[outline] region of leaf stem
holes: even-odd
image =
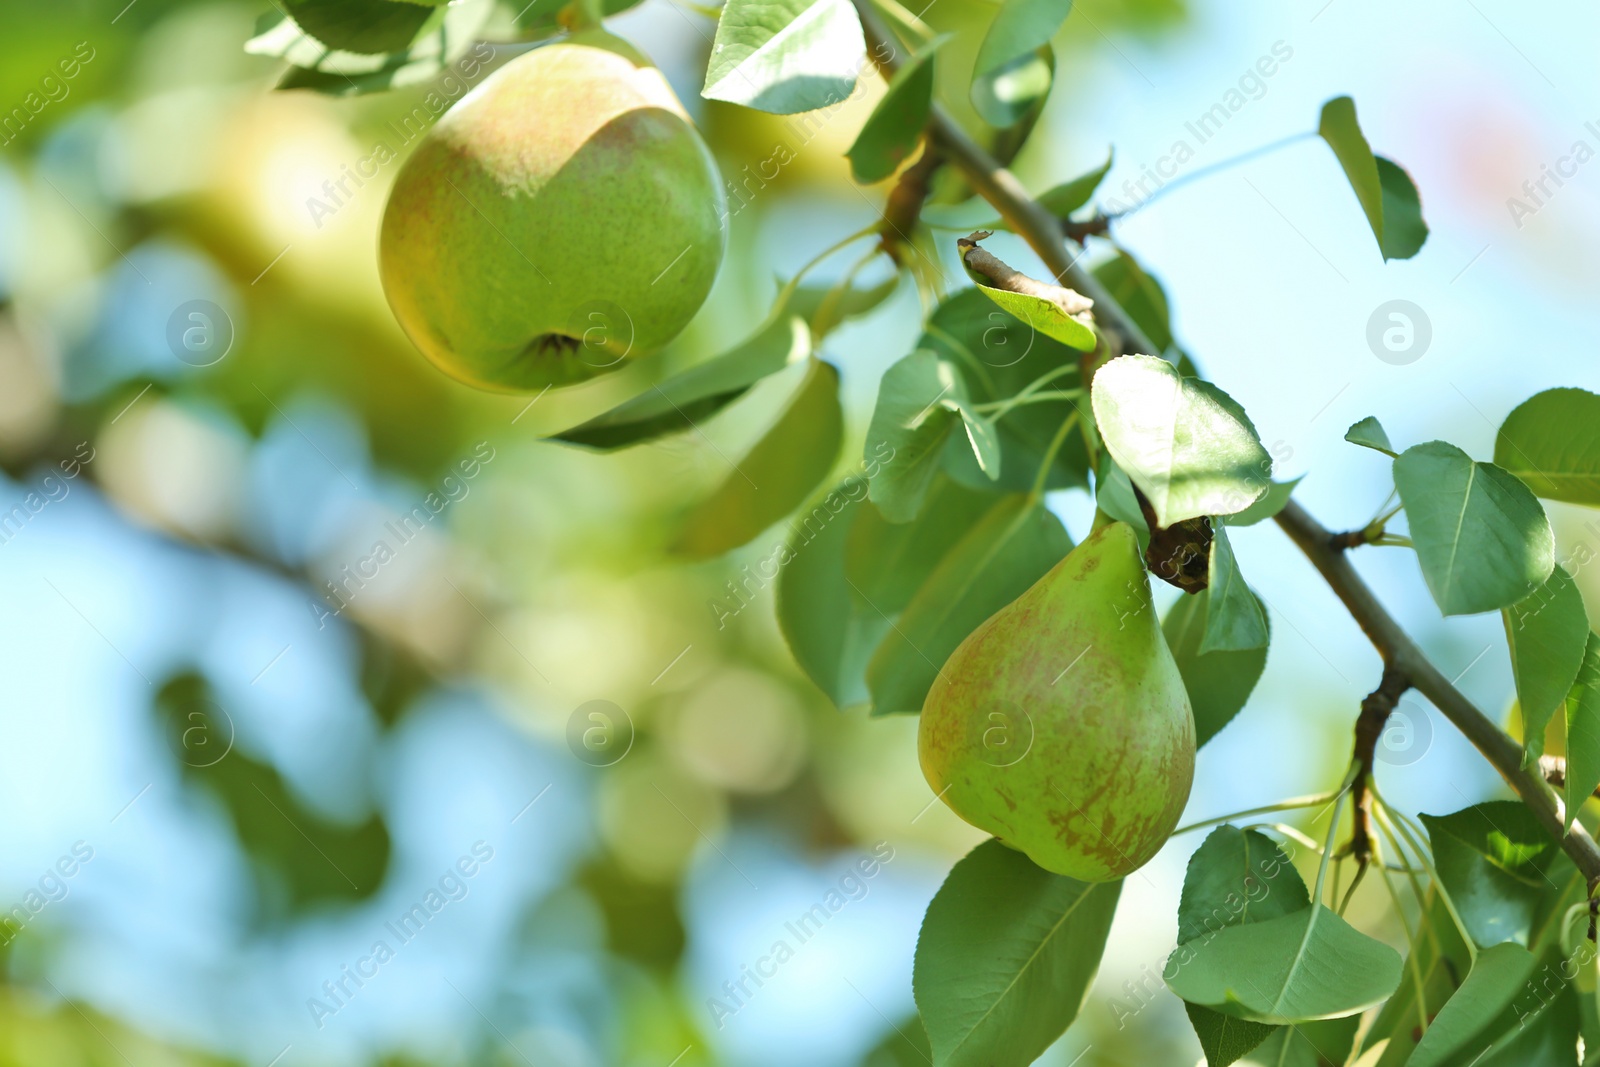
[[[1324,805],[1342,796],[1343,790],[1333,792],[1289,799],[1272,804],[1244,810],[1190,824],[1175,830],[1171,836],[1176,836],[1196,830],[1219,825],[1238,819],[1257,815]]]
[[[1468,950],[1469,960],[1474,966],[1477,958],[1477,949],[1450,895],[1444,886],[1430,855],[1421,842],[1411,836],[1411,832],[1402,819],[1390,820],[1392,810],[1374,790],[1374,813],[1380,822],[1391,824],[1391,833],[1396,825],[1411,846],[1418,860],[1426,870],[1433,888],[1452,919]]]
[[[1406,916],[1403,903],[1387,871],[1381,843],[1374,841],[1374,850],[1377,854],[1379,874],[1390,897],[1396,914],[1405,932],[1409,949],[1407,958],[1414,988],[1414,995],[1419,1024],[1419,1034],[1425,1033],[1428,1025],[1425,983],[1418,958],[1420,945],[1418,937]],[[1419,912],[1419,921],[1425,917]]]
[[[1004,400],[975,405],[974,410],[986,413],[992,413],[997,420],[1016,408],[1031,404],[1056,401],[1075,400],[1083,395],[1083,390],[1048,390],[1024,396],[1020,394]]]
[[[1036,501],[1042,499],[1050,470],[1061,447],[1073,428],[1080,419],[1081,413],[1076,410],[1062,422],[1046,451],[1029,493],[1030,498]]]
[[[1335,796],[1330,824],[1312,895],[1313,903],[1321,903],[1327,871],[1333,854],[1333,843],[1338,827],[1342,798],[1352,789],[1360,770],[1358,766],[1352,765],[1340,789]]]

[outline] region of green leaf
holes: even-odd
[[[1093,410],[1103,441],[1117,463],[1146,496],[1164,527],[1200,515],[1226,515],[1242,511],[1265,493],[1270,481],[1271,461],[1244,411],[1224,392],[1199,379],[1181,377],[1173,365],[1155,356],[1127,355],[1111,360],[1095,373],[1092,392]]]
[[[1064,219],[1087,204],[1113,165],[1115,152],[1108,152],[1107,159],[1101,167],[1051,188],[1036,198],[1037,202],[1054,216]]]
[[[867,288],[845,287],[841,288],[831,285],[799,286],[786,304],[786,310],[805,319],[813,339],[819,341],[846,320],[864,315],[874,310],[895,292],[901,276],[896,272],[878,284]]]
[[[1591,506],[1600,506],[1600,396],[1574,387],[1543,391],[1518,406],[1508,415],[1498,431],[1494,455],[1497,464],[1523,480],[1539,497]]]
[[[1169,303],[1161,284],[1128,253],[1119,249],[1115,256],[1094,268],[1094,275],[1152,343],[1164,354],[1174,347],[1174,339],[1171,333]]]
[[[943,301],[929,318],[917,347],[934,351],[956,369],[974,406],[1008,399],[1048,372],[1064,372],[1046,386],[1046,390],[1071,389],[1078,385],[1078,353],[1025,325],[973,287],[962,289]],[[1064,417],[1076,408],[1073,400],[1032,403],[1010,411],[995,425],[1003,459],[999,480],[993,482],[979,469],[969,442],[950,437],[944,459],[947,473],[976,488],[1027,492]],[[1073,432],[1058,451],[1047,475],[1046,488],[1088,487],[1088,458],[1083,433]]]
[[[1502,611],[1524,729],[1525,761],[1530,764],[1543,753],[1545,731],[1552,717],[1566,700],[1583,663],[1591,634],[1581,593],[1563,568],[1555,566],[1548,581],[1531,595]]]
[[[1067,314],[1055,303],[1043,297],[997,289],[981,284],[976,287],[993,302],[1025,324],[1048,337],[1079,351],[1091,351],[1096,343],[1094,331],[1076,318]]]
[[[327,46],[351,52],[373,54],[398,51],[408,47],[432,13],[428,8],[385,0],[284,0],[284,9],[301,29]]]
[[[1421,1037],[1419,1020],[1434,1018],[1447,1000],[1454,995],[1470,965],[1469,950],[1444,906],[1435,887],[1429,885],[1419,925],[1426,933],[1416,939],[1412,958],[1407,959],[1405,974],[1421,973],[1421,1004],[1419,1009],[1417,983],[1408,977],[1379,1012],[1363,1039],[1363,1050],[1369,1050],[1381,1042],[1387,1042],[1374,1067],[1401,1067],[1409,1058]],[[1344,1063],[1341,1057],[1332,1062]]]
[[[1138,501],[1133,485],[1127,474],[1119,468],[1107,453],[1101,457],[1101,468],[1096,480],[1096,505],[1099,511],[1114,520],[1126,523],[1135,531],[1138,538],[1141,554],[1148,549],[1150,530]]]
[[[728,0],[720,15],[702,96],[776,114],[792,114],[835,105],[848,98],[867,59],[860,21],[848,0]]]
[[[894,74],[883,97],[866,120],[854,142],[845,154],[850,161],[853,177],[859,184],[872,184],[887,179],[914,153],[921,140],[931,107],[934,81],[933,53],[952,36],[944,34],[923,45]]]
[[[920,349],[894,363],[881,379],[877,401],[866,435],[865,455],[879,459],[879,467],[870,480],[870,499],[890,522],[908,522],[916,517],[939,470],[943,447],[958,416],[941,402],[948,397],[965,400],[965,385],[952,366],[931,351]]]
[[[1409,448],[1393,462],[1394,481],[1408,518],[1410,536],[1430,591],[1445,616],[1469,614],[1507,607],[1523,599],[1548,580],[1554,567],[1554,537],[1541,505],[1522,482],[1496,465],[1474,461],[1457,447],[1436,440]]]
[[[1379,1003],[1394,992],[1399,983],[1401,959],[1392,948],[1354,929],[1334,912],[1319,903],[1287,915],[1223,929],[1206,941],[1180,946],[1167,963],[1168,986],[1183,999],[1242,1019],[1279,1024],[1352,1015]]]
[[[1241,1067],[1342,1067],[1348,1059],[1360,1021],[1356,1015],[1338,1019],[1313,1021],[1278,1029],[1259,1047],[1240,1061]]]
[[[1236,527],[1252,526],[1275,516],[1287,505],[1295,489],[1304,476],[1285,482],[1272,482],[1266,492],[1253,504],[1238,513],[1223,518],[1226,525]]]
[[[1445,816],[1420,816],[1427,828],[1436,868],[1475,944],[1485,947],[1510,940],[1526,943],[1528,931],[1543,893],[1554,885],[1550,870],[1559,858],[1559,847],[1531,811],[1518,800],[1482,803]]]
[[[777,421],[735,466],[712,496],[692,509],[674,545],[674,551],[691,558],[710,558],[744,544],[796,508],[829,472],[839,451],[843,428],[838,393],[838,372],[831,364],[811,358],[797,390]]]
[[[1525,1015],[1508,1020],[1504,1031],[1489,1051],[1466,1067],[1566,1067],[1576,1063],[1576,1044],[1580,1029],[1580,1016],[1576,991],[1569,982],[1551,992],[1538,988],[1518,1000],[1512,1011],[1523,1008]]]
[[[913,975],[913,992],[933,1050],[932,1067],[1024,1067],[1039,1057],[1065,1030],[1076,1016],[1100,962],[1122,883],[1089,884],[1041,870],[1022,854],[989,839],[956,864],[928,907],[916,948]]]
[[[1181,945],[1205,939],[1228,927],[1280,918],[1310,906],[1309,890],[1289,859],[1270,838],[1255,830],[1242,830],[1227,824],[1212,831],[1189,860],[1179,905],[1177,943]]]
[[[1566,735],[1565,805],[1568,813],[1575,818],[1585,800],[1600,786],[1600,637],[1589,631],[1582,665],[1565,703]]]
[[[760,380],[811,354],[811,341],[804,323],[800,319],[786,314],[766,323],[758,332],[728,352],[674,374],[635,397],[579,425],[553,435],[552,439],[603,451],[631,446],[669,434],[690,430],[744,394]]]
[[[968,97],[981,118],[988,124],[1012,132],[1017,129],[1025,133],[1036,118],[1051,88],[1055,67],[1055,56],[1052,48],[1046,45],[1020,56],[986,77],[975,78]]]
[[[1209,600],[1204,633],[1199,650],[1201,654],[1216,652],[1235,652],[1266,647],[1269,640],[1268,624],[1259,599],[1247,586],[1239,570],[1224,525],[1214,526],[1210,559],[1208,588]]]
[[[408,45],[379,55],[330,48],[277,10],[258,21],[256,36],[245,44],[246,53],[283,58],[293,66],[277,82],[277,89],[308,89],[337,97],[383,91],[429,80],[463,57],[494,10],[493,0],[467,0],[434,10]]]
[[[1513,942],[1504,942],[1481,951],[1462,985],[1444,1005],[1430,1025],[1408,1063],[1408,1067],[1445,1067],[1458,1061],[1459,1056],[1478,1053],[1480,1041],[1473,1040],[1495,1021],[1523,988],[1537,964],[1535,957],[1525,948]]]
[[[1276,1026],[1235,1018],[1205,1007],[1185,1002],[1184,1007],[1203,1051],[1207,1067],[1227,1067],[1252,1051],[1280,1029]]]
[[[900,524],[888,522],[873,504],[863,507],[852,525],[845,551],[845,573],[860,597],[877,610],[891,617],[901,613],[941,560],[980,519],[996,498],[941,476],[934,484],[922,513],[912,522]]]
[[[1348,442],[1378,451],[1393,457],[1398,457],[1386,432],[1376,417],[1368,416],[1355,423],[1347,430],[1344,439]]]
[[[1349,96],[1341,96],[1328,101],[1323,107],[1318,132],[1334,152],[1362,207],[1385,260],[1410,257],[1419,250],[1427,234],[1414,184],[1399,166],[1388,160],[1375,157],[1357,121],[1355,105]]]
[[[828,493],[796,519],[784,551],[777,559],[776,613],[779,627],[798,665],[840,710],[866,702],[869,696],[865,682],[865,665],[891,621],[860,596],[848,576],[846,558],[851,537],[868,520],[873,508],[865,499],[866,483],[860,479],[850,479]],[[719,630],[726,621],[718,612]]]
[[[1048,80],[1039,86],[1036,73],[1026,74],[1030,61],[1038,61],[1038,51],[1048,45],[1070,12],[1072,0],[1004,0],[980,45],[975,62],[970,97],[980,116],[991,125],[1004,128],[1017,121],[1027,109],[1023,101],[1032,101],[1048,90]],[[1017,85],[1017,81],[1026,81],[1027,88]]]
[[[1002,454],[996,427],[992,420],[978,413],[963,399],[946,398],[940,403],[960,416],[967,438],[980,469],[992,481],[997,480],[1000,474]]]
[[[1375,155],[1382,195],[1384,226],[1380,247],[1385,260],[1412,258],[1421,249],[1429,233],[1429,229],[1422,216],[1420,197],[1413,181],[1404,169],[1386,157]]]
[[[892,631],[885,638],[868,666],[867,676],[873,699],[873,713],[919,712],[928,691],[949,655],[976,627],[1028,589],[1072,549],[1071,541],[1058,518],[1024,494],[1002,497],[943,559],[916,593]]]
[[[1183,596],[1171,606],[1163,622],[1163,630],[1184,681],[1194,716],[1197,748],[1219,733],[1242,710],[1263,672],[1267,657],[1267,645],[1242,651],[1200,653],[1200,644],[1205,632],[1209,592],[1204,590],[1196,594]]]

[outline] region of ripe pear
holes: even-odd
[[[1110,523],[1097,530],[1021,596],[980,625],[952,652],[924,705],[919,726],[919,757],[925,777],[938,796],[960,817],[1024,853],[1044,869],[1092,883],[1120,878],[1151,860],[1174,830],[1191,790],[1195,753],[1194,723],[1185,685],[1156,618],[1136,534],[1124,523]]]
[[[611,36],[579,35],[568,42],[538,48],[507,63],[470,92],[430,129],[397,174],[380,229],[380,276],[393,313],[416,346],[445,373],[480,388],[517,392],[583,380],[660,349],[683,329],[707,297],[723,254],[726,214],[720,176],[712,157],[663,76],[638,53]]]

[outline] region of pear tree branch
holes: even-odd
[[[1385,608],[1357,572],[1331,533],[1292,499],[1275,518],[1279,526],[1309,559],[1377,650],[1394,682],[1419,691],[1477,748],[1559,842],[1586,879],[1592,894],[1600,884],[1600,849],[1593,838],[1565,812],[1562,800],[1545,780],[1538,766],[1524,768],[1522,748],[1466,698],[1429,660]],[[1060,220],[1029,195],[1019,180],[988,153],[935,102],[928,121],[928,135],[933,146],[962,173],[975,192],[996,209],[1011,230],[1024,239],[1052,273],[1054,281],[1092,301],[1097,321],[1118,339],[1124,351],[1155,353],[1160,351],[1098,280],[1070,256]],[[868,51],[886,77],[891,76],[902,60],[900,45],[879,19],[869,0],[854,0],[867,38]]]

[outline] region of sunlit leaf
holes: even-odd
[[[912,984],[933,1052],[932,1067],[1022,1067],[1033,1062],[1073,1022],[1098,967],[1120,891],[1121,882],[1090,884],[1044,871],[1022,854],[990,839],[957,863],[929,906],[917,944]]]
[[[1065,312],[1055,303],[1043,297],[993,288],[979,284],[978,289],[997,305],[1040,333],[1079,351],[1091,351],[1095,346],[1095,334],[1091,328]]]
[[[779,418],[750,451],[734,463],[734,468],[710,497],[691,510],[673,547],[678,553],[693,558],[710,558],[747,542],[792,511],[809,496],[833,466],[841,442],[843,423],[838,394],[838,372],[831,364],[811,358],[800,385]]]
[[[1103,441],[1117,463],[1148,498],[1162,526],[1202,515],[1229,515],[1243,510],[1261,497],[1270,485],[1271,461],[1244,411],[1221,390],[1199,379],[1181,377],[1173,365],[1155,356],[1135,355],[1116,358],[1097,370],[1093,382],[1093,408]]]
[[[1542,754],[1547,725],[1567,698],[1585,658],[1585,649],[1591,637],[1582,595],[1567,572],[1557,565],[1546,583],[1530,595],[1502,611],[1524,728],[1526,757],[1530,763]]]
[[[883,97],[866,120],[854,142],[845,154],[850,161],[853,177],[859,184],[871,184],[888,179],[913,153],[919,144],[931,108],[934,79],[933,54],[951,35],[941,35],[917,50],[894,74]]]
[[[1163,630],[1185,684],[1195,721],[1197,747],[1203,745],[1219,732],[1242,710],[1263,672],[1267,657],[1267,644],[1246,650],[1200,653],[1200,645],[1205,632],[1209,592],[1203,590],[1197,594],[1180,597],[1169,610],[1163,622]]]
[[[1458,447],[1436,440],[1409,448],[1393,462],[1395,485],[1407,514],[1410,536],[1430,592],[1444,615],[1470,614],[1507,607],[1528,596],[1547,581],[1555,564],[1553,532],[1539,502],[1522,482],[1496,465],[1475,461]]]
[[[1049,90],[1048,74],[1042,77],[1033,69],[1040,60],[1038,51],[1048,45],[1070,12],[1072,0],[1004,0],[985,35],[977,53],[970,96],[980,115],[991,125],[1005,127],[1018,120],[1027,109],[1027,104]]]
[[[1529,808],[1518,800],[1482,803],[1444,816],[1421,815],[1428,832],[1437,870],[1474,942],[1483,947],[1510,940],[1524,941],[1543,893],[1554,885],[1551,867],[1559,861],[1559,846]]]
[[[1376,417],[1368,416],[1355,423],[1347,430],[1344,439],[1348,442],[1378,451],[1393,457],[1399,455],[1394,449],[1386,432]]]
[[[1512,410],[1498,431],[1494,454],[1496,463],[1525,482],[1540,497],[1591,506],[1600,506],[1600,395],[1576,388],[1560,388],[1539,393]]]
[[[777,114],[792,114],[837,105],[849,97],[867,57],[860,22],[849,0],[728,0],[720,14],[702,96]]]
[[[553,435],[553,439],[604,451],[630,446],[693,428],[748,391],[757,382],[810,355],[810,339],[803,321],[793,316],[784,316],[772,321],[730,351],[679,372],[650,387],[647,391],[577,426]]]
[[[1318,132],[1332,149],[1360,203],[1385,260],[1412,257],[1421,247],[1428,231],[1422,219],[1419,199],[1414,185],[1401,167],[1388,160],[1375,157],[1357,121],[1355,105],[1349,96],[1330,99],[1323,107]]]
[[[877,460],[877,469],[871,478],[871,498],[885,518],[893,522],[907,522],[916,517],[939,470],[945,441],[960,418],[952,408],[941,403],[946,399],[966,400],[965,385],[954,368],[929,350],[917,350],[892,365],[880,381],[878,397],[866,435],[865,456]]]

